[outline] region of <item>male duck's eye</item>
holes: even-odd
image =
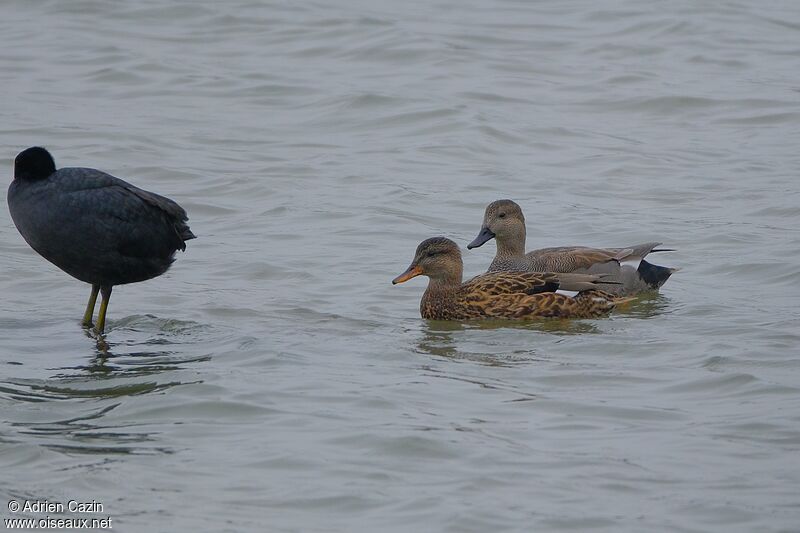
[[[497,216],[500,218],[505,218],[506,214],[505,213],[501,213]]]

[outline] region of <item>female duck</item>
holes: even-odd
[[[393,284],[401,283],[420,275],[429,276],[429,284],[421,300],[420,311],[423,318],[441,320],[461,320],[493,318],[522,320],[543,317],[588,318],[606,315],[617,305],[629,300],[615,297],[597,289],[598,284],[605,284],[602,276],[582,274],[561,274],[534,272],[505,272],[482,274],[462,284],[463,265],[459,247],[452,241],[441,236],[424,240],[418,247],[411,265],[405,272],[393,280]],[[581,291],[574,297],[556,293],[559,288],[571,291]]]

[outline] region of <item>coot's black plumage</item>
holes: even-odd
[[[8,205],[14,223],[28,244],[43,257],[74,277],[93,286],[83,323],[90,327],[98,290],[103,294],[96,330],[103,333],[108,302],[113,286],[147,280],[165,273],[174,261],[175,252],[186,248],[185,241],[195,238],[187,224],[187,214],[178,204],[167,198],[138,188],[120,179],[98,170],[87,168],[63,168],[56,170],[53,158],[45,148],[33,147],[22,151],[15,159],[14,179],[8,189]]]

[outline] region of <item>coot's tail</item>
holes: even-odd
[[[178,233],[180,237],[183,241],[187,241],[196,238],[185,221],[179,221],[175,226]]]

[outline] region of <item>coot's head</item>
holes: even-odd
[[[19,153],[15,158],[14,173],[14,178],[21,180],[35,180],[44,179],[48,177],[56,171],[55,163],[51,155],[45,148],[39,147],[31,147]]]

